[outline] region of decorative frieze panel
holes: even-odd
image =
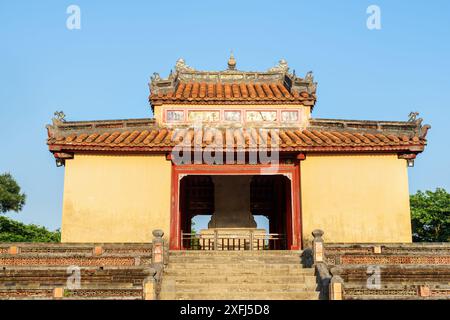
[[[281,121],[287,123],[294,123],[299,121],[300,116],[298,111],[281,111]]]
[[[57,266],[66,265],[89,266],[135,266],[135,261],[134,257],[107,257],[103,258],[91,257],[40,257],[34,256],[27,258],[22,257],[18,258],[0,258],[0,265],[9,266],[27,266],[31,265],[40,266]]]
[[[450,265],[450,256],[414,256],[402,255],[404,256],[390,255],[377,256],[369,255],[344,255],[340,257],[340,263],[344,265],[347,264],[405,264],[422,264],[445,265]]]
[[[224,111],[224,118],[223,120],[227,122],[241,122],[242,120],[242,118],[241,111],[236,111],[230,110],[232,111]]]
[[[246,113],[246,121],[249,122],[273,122],[277,121],[277,111],[265,111],[247,110]]]
[[[188,111],[188,122],[216,122],[220,121],[220,112],[218,111],[199,111],[193,110],[195,111]]]
[[[69,298],[81,297],[85,298],[96,297],[118,297],[122,298],[133,297],[139,298],[142,294],[142,289],[137,288],[135,289],[87,289],[69,290],[65,290],[64,294]]]
[[[348,296],[417,296],[417,289],[413,288],[409,289],[398,289],[394,290],[386,289],[371,289],[362,288],[358,289],[344,289],[344,300],[348,298],[350,297]]]
[[[282,125],[291,126],[289,125],[301,126],[306,121],[303,110],[298,109],[284,110],[268,108],[230,109],[223,109],[223,107],[206,109],[184,108],[178,107],[174,109],[168,108],[163,109],[162,120],[163,124],[174,125],[185,125],[202,123],[209,124],[219,123],[227,125],[232,124],[246,125],[247,124],[252,125],[267,124]]]
[[[10,290],[6,291],[0,290],[0,299],[4,299],[25,298],[31,298],[36,297],[50,299],[53,297],[53,290],[51,289],[34,289],[22,290],[16,289],[18,290]]]
[[[352,244],[354,245],[346,244],[327,244],[326,249],[326,254],[331,257],[334,256],[340,256],[350,254],[360,254],[362,255],[374,253],[377,247],[381,250],[379,253],[387,255],[407,255],[411,254],[418,255],[433,255],[450,256],[450,245],[446,243],[411,243],[409,244]]]
[[[185,121],[185,111],[183,110],[167,110],[166,115],[166,122],[170,123],[183,122]]]

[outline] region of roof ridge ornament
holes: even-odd
[[[308,72],[305,78],[298,77],[295,73],[290,73],[288,64],[285,59],[280,59],[277,65],[265,71],[245,71],[236,69],[236,60],[232,50],[228,60],[228,68],[221,71],[207,71],[195,69],[186,64],[185,60],[181,58],[177,60],[174,69],[167,78],[161,77],[158,73],[154,73],[150,78],[149,86],[150,90],[150,101],[153,107],[154,99],[166,98],[165,95],[176,91],[180,83],[196,82],[213,83],[282,83],[290,93],[294,92],[301,93],[305,92],[312,96],[314,104],[316,99],[315,95],[317,88],[317,84],[314,80],[312,72]],[[169,99],[179,99],[172,95]]]
[[[314,78],[313,71],[309,71],[305,76],[304,81],[313,83],[314,82]]]
[[[179,73],[177,72],[191,71],[195,71],[195,69],[186,64],[184,59],[182,58],[181,58],[177,60],[175,67],[176,72]]]
[[[234,57],[233,51],[231,51],[230,56],[230,58],[228,60],[228,70],[235,70],[236,68],[236,61]]]
[[[417,117],[419,114],[419,112],[410,112],[408,122],[417,124],[416,125],[415,134],[417,134],[421,139],[425,139],[430,128],[432,127],[428,124],[422,125],[423,121],[423,119],[421,118],[417,118]]]
[[[60,122],[66,122],[65,116],[66,117],[65,113],[62,111],[58,111],[54,112],[55,119],[54,117],[54,119]]]
[[[276,66],[269,69],[268,68],[268,72],[282,72],[287,73],[289,69],[289,67],[287,61],[284,59],[280,59],[277,65]]]
[[[160,73],[155,72],[154,71],[153,76],[150,77],[150,80],[153,81],[160,81],[162,80],[159,74]]]
[[[408,121],[411,122],[415,122],[417,118],[417,117],[419,114],[419,112],[410,112],[408,117],[409,117]]]

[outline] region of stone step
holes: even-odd
[[[190,255],[192,254],[175,255],[169,254],[169,259],[192,258],[192,259],[205,258],[243,258],[241,259],[252,258],[260,259],[269,258],[278,259],[293,258],[297,258],[299,261],[302,257],[297,254],[293,255],[292,254],[286,255],[277,254],[277,255],[262,254],[258,254],[254,253],[248,254],[233,253],[229,254],[221,253],[213,253],[205,252],[207,253],[201,254]]]
[[[314,268],[304,268],[301,263],[301,251],[281,251],[170,251],[168,266],[164,271],[160,297],[162,299],[199,300],[291,300],[318,299],[320,294],[316,290],[317,286]]]
[[[223,293],[228,292],[236,293],[247,292],[255,292],[253,293],[262,292],[272,293],[279,292],[279,293],[286,292],[308,292],[315,291],[317,285],[307,285],[304,283],[293,283],[271,284],[251,283],[253,284],[245,283],[236,283],[232,284],[220,283],[198,284],[180,284],[175,282],[163,280],[161,289],[167,293],[171,292],[178,293],[190,293],[188,292],[196,293],[219,292]]]
[[[226,259],[218,261],[219,260],[209,260],[203,259],[198,261],[169,261],[168,266],[169,267],[176,265],[181,265],[189,267],[192,267],[206,265],[215,265],[219,267],[228,266],[226,265],[233,266],[245,266],[256,267],[268,265],[272,266],[277,265],[291,266],[293,267],[306,268],[297,261],[282,260],[282,263],[278,260],[242,260],[236,259],[234,260]]]
[[[174,281],[178,284],[191,284],[189,283],[198,284],[203,284],[214,283],[212,284],[230,283],[249,284],[254,283],[269,284],[273,283],[277,284],[290,283],[305,283],[309,285],[316,284],[316,276],[312,275],[298,275],[294,276],[274,275],[269,275],[262,277],[258,275],[243,275],[239,274],[233,275],[199,275],[175,276],[168,274],[164,274],[163,279],[163,283],[166,281]]]
[[[301,257],[302,253],[301,251],[276,250],[269,250],[251,251],[237,250],[233,251],[209,250],[200,250],[196,251],[192,250],[192,251],[169,251],[169,257],[183,257],[181,256],[189,257],[202,256],[200,257],[219,256],[251,256],[262,257],[266,256],[281,257]]]
[[[209,292],[205,293],[169,293],[161,292],[160,297],[161,300],[317,300],[319,297],[319,292],[282,292],[284,293],[276,292],[258,292],[236,293]]]
[[[264,257],[231,257],[226,256],[222,257],[169,257],[169,265],[175,263],[237,263],[269,263],[274,264],[278,263],[303,265],[301,263],[301,259],[297,257],[274,257],[270,256]]]
[[[211,268],[196,268],[198,269],[192,268],[187,269],[179,268],[169,268],[164,271],[164,273],[173,276],[183,276],[188,277],[197,275],[200,276],[218,276],[218,274],[225,275],[239,275],[246,276],[250,275],[265,276],[281,275],[288,276],[293,276],[314,275],[314,271],[309,270],[311,269],[293,268],[282,269],[276,268],[233,268],[229,269]]]
[[[295,270],[312,269],[310,268],[303,268],[303,266],[298,264],[284,263],[272,263],[256,262],[228,263],[216,263],[212,262],[208,263],[169,263],[167,270],[192,269],[198,270],[199,269],[219,269],[222,271],[235,269],[244,271],[249,269],[272,270]]]

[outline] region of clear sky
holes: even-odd
[[[450,138],[450,1],[382,1],[378,0],[282,1],[128,1],[72,0],[39,1],[1,0],[0,5],[0,172],[11,172],[29,198],[23,212],[7,215],[24,222],[41,224],[53,229],[60,227],[63,189],[63,168],[56,168],[54,159],[47,149],[45,124],[49,124],[55,110],[64,110],[68,120],[86,120],[149,117],[151,113],[147,100],[149,76],[155,71],[166,77],[178,58],[183,57],[188,64],[198,69],[215,70],[225,69],[230,50],[234,51],[239,70],[265,70],[284,57],[299,76],[312,69],[318,84],[318,101],[313,113],[313,117],[385,120],[407,120],[410,111],[417,111],[432,128],[428,135],[429,143],[425,152],[419,156],[413,169],[409,169],[410,192],[441,187],[450,190]],[[77,4],[81,10],[81,30],[70,30],[66,28],[67,6]],[[369,30],[366,25],[368,5],[377,4],[381,10],[381,30]]]

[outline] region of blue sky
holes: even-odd
[[[244,70],[264,70],[274,65],[283,57],[300,76],[312,69],[318,82],[318,101],[313,113],[313,117],[387,120],[406,120],[410,111],[419,111],[425,122],[431,124],[426,152],[419,156],[413,169],[409,169],[410,191],[440,187],[450,190],[450,156],[448,135],[450,123],[450,1],[342,1],[228,1],[224,2],[202,1],[179,2],[125,1],[3,1],[0,5],[0,129],[1,136],[0,172],[12,172],[28,197],[27,205],[21,213],[7,215],[24,222],[41,224],[53,229],[60,227],[63,187],[63,168],[56,168],[53,157],[47,150],[45,125],[49,123],[55,110],[64,110],[68,120],[81,120],[149,117],[151,113],[148,103],[148,78],[154,71],[166,76],[177,59],[183,57],[189,65],[199,69],[224,69],[230,50],[234,51],[238,68]],[[66,29],[67,6],[77,4],[81,10],[81,30]],[[381,10],[381,30],[367,30],[367,6],[377,4]]]

